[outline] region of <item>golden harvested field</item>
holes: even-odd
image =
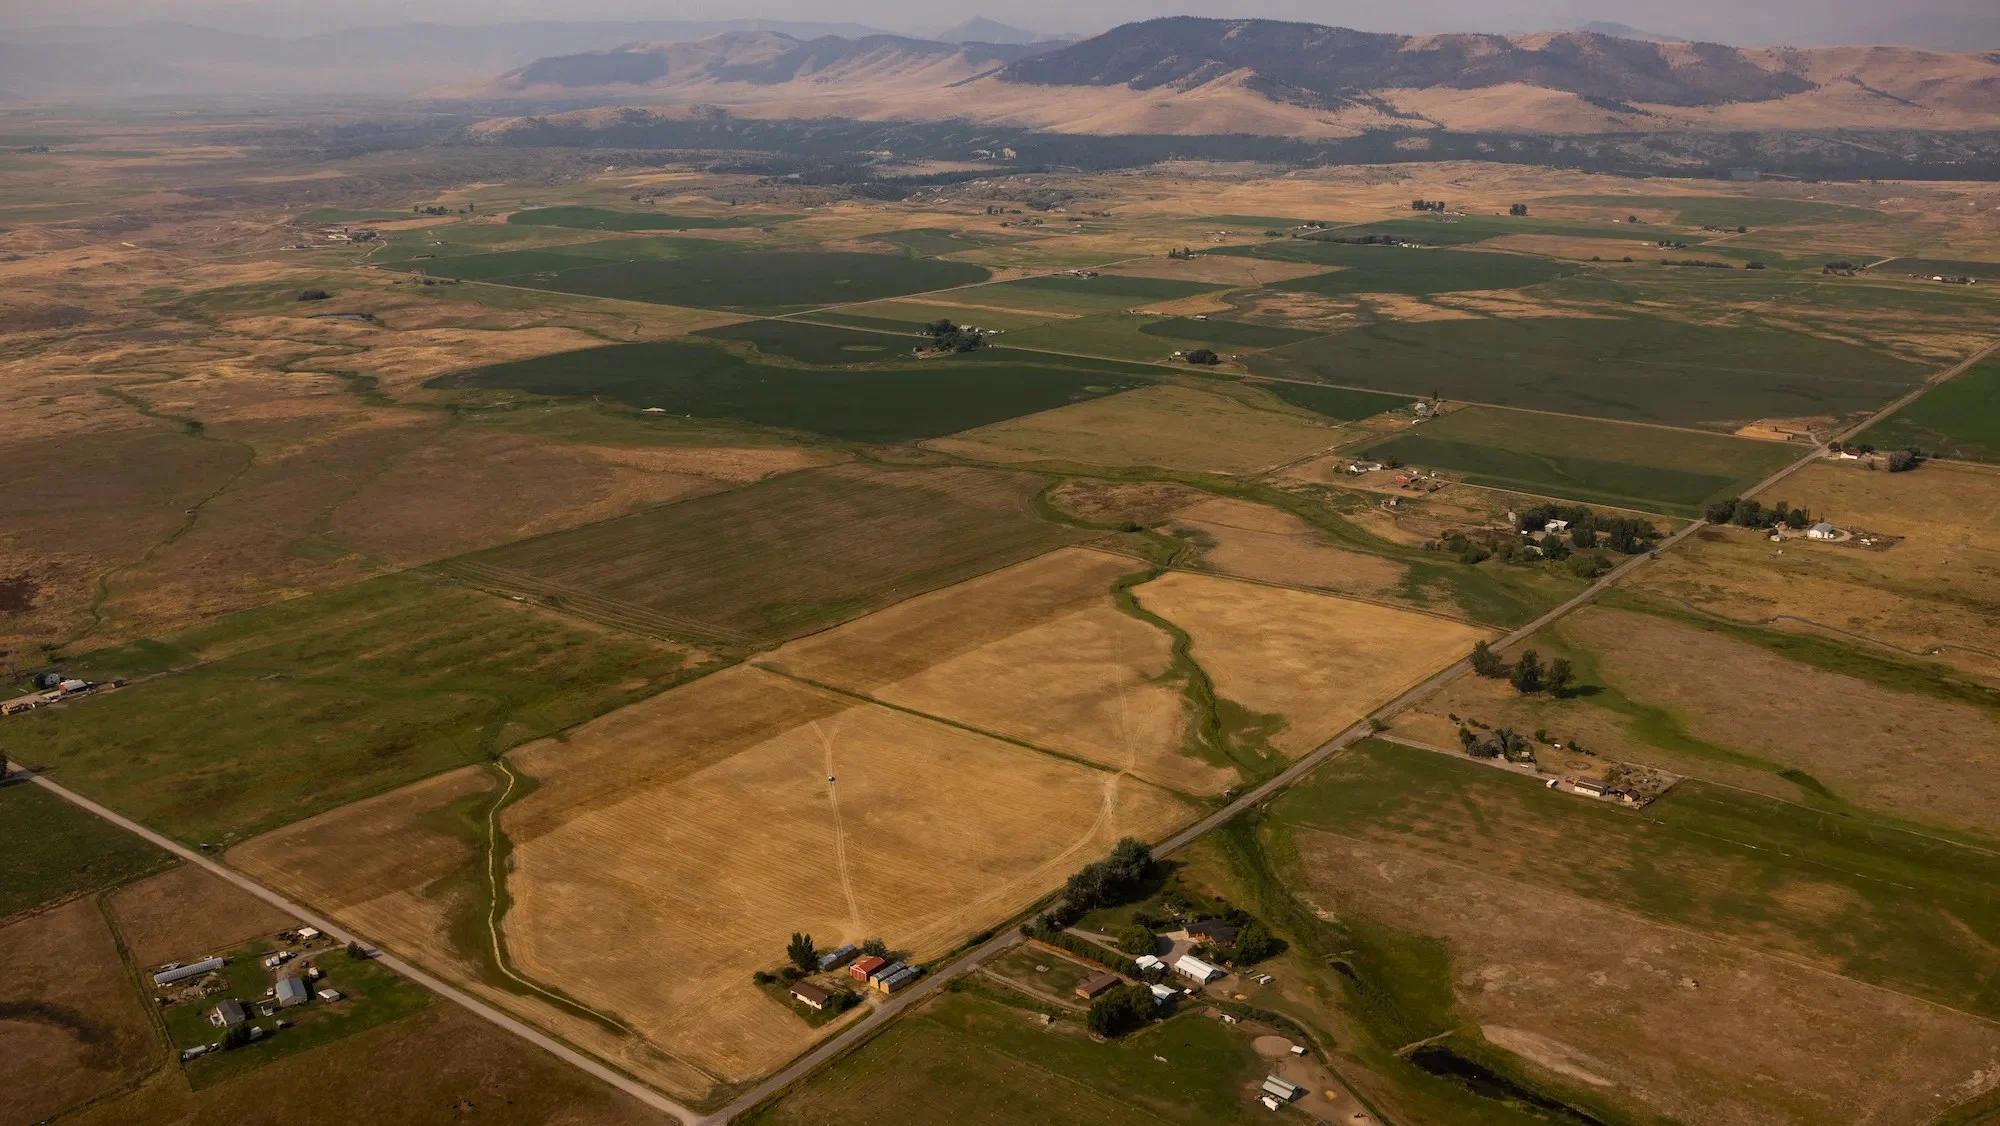
[[[2000,684],[2000,471],[1978,466],[1933,462],[1914,472],[1892,474],[1829,461],[1808,467],[1763,498],[1768,503],[1785,499],[1843,527],[1903,538],[1884,552],[1799,540],[1775,545],[1755,532],[1733,528],[1709,529],[1635,576],[1635,585],[1702,611],[1737,620],[1823,634],[1942,662],[1989,683]]]
[[[1735,1126],[1780,1122],[1920,1122],[1991,1083],[1991,1068],[2000,1055],[2000,1028],[1979,1019],[1685,929],[1662,925],[1603,903],[1381,842],[1303,829],[1297,835],[1301,870],[1309,874],[1309,899],[1339,915],[1357,915],[1444,943],[1452,958],[1454,999],[1483,1037],[1570,1084],[1634,1102],[1673,1120]]]
[[[1180,689],[1162,679],[1171,665],[1171,639],[1155,626],[1117,610],[1110,593],[1113,582],[1142,568],[1132,559],[1085,549],[1064,549],[987,576],[923,596],[780,649],[761,663],[797,676],[1081,758],[1173,789],[1206,794],[1219,792],[1236,781],[1233,773],[1183,753],[1189,716]]]
[[[926,443],[930,447],[962,456],[1005,463],[1063,461],[1112,466],[1151,466],[1176,469],[1245,473],[1267,468],[1336,444],[1350,436],[1346,430],[1306,411],[1286,406],[1266,393],[1252,387],[1163,385],[1103,397],[990,425]]]
[[[1201,565],[1230,575],[1284,585],[1307,587],[1377,599],[1397,600],[1407,568],[1389,559],[1336,547],[1301,518],[1269,506],[1228,498],[1211,498],[1181,510],[1174,515],[1174,526],[1189,530],[1208,544],[1200,554]]]
[[[726,1082],[762,1074],[802,1049],[819,1035],[752,984],[751,971],[780,963],[788,934],[805,929],[826,946],[877,935],[924,958],[1018,909],[1125,834],[1154,836],[1188,814],[1181,801],[1131,778],[1089,768],[882,707],[855,702],[755,668],[737,667],[614,713],[557,741],[525,746],[511,757],[539,786],[503,813],[502,827],[514,844],[504,931],[510,953],[525,973],[625,1022],[661,1048]]]
[[[104,898],[133,961],[143,969],[172,961],[186,961],[298,925],[300,921],[199,867],[185,864],[110,892]]]
[[[1286,726],[1271,738],[1272,745],[1290,757],[1310,750],[1392,697],[1465,654],[1475,641],[1492,637],[1489,631],[1430,615],[1353,600],[1186,572],[1171,572],[1134,590],[1141,604],[1191,634],[1193,658],[1208,672],[1219,695],[1254,711],[1282,716]]]
[[[162,1050],[96,897],[84,897],[0,927],[0,1119],[10,1123],[38,1122],[138,1079],[162,1063]]]

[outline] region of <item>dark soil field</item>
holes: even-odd
[[[194,844],[228,842],[558,731],[680,680],[698,663],[677,647],[570,623],[433,577],[405,573],[233,615],[168,639],[86,654],[76,664],[98,675],[176,670],[115,691],[6,720],[11,754],[49,766],[53,776],[160,831]]]
[[[986,572],[1073,540],[1074,531],[1038,517],[1033,499],[1045,482],[1032,475],[960,468],[893,471],[852,466],[783,475],[757,484],[483,552],[447,566],[507,592],[540,596],[574,611],[735,644],[769,643],[841,621],[890,602]]]
[[[1240,248],[1224,248],[1217,253],[1239,252],[1257,257],[1327,265],[1332,272],[1277,283],[1270,288],[1330,295],[1381,293],[1420,295],[1464,291],[1516,289],[1575,273],[1578,267],[1546,258],[1476,251],[1347,244],[1310,239],[1299,239]]]
[[[1368,457],[1454,473],[1473,483],[1543,495],[1685,516],[1697,515],[1706,502],[1738,492],[1798,457],[1800,452],[1786,445],[1684,431],[1487,408],[1473,407],[1453,412],[1367,449]]]
[[[1934,456],[2000,463],[2000,356],[1993,356],[1930,391],[1897,413],[1863,433],[1858,440],[1885,449],[1916,448]]]
[[[715,331],[713,338],[741,340],[785,359],[843,362],[902,360],[894,365],[806,368],[770,363],[719,347],[683,340],[617,345],[540,357],[442,377],[431,386],[516,390],[552,396],[604,398],[642,409],[657,407],[668,414],[731,420],[857,442],[892,443],[938,436],[1152,383],[1131,368],[1014,351],[985,350],[962,357],[911,359],[897,336],[786,323],[761,322]]]
[[[1544,409],[1612,418],[1732,429],[1754,418],[1851,414],[1891,399],[1924,377],[1922,366],[1877,351],[1776,329],[1695,325],[1638,315],[1613,319],[1574,317],[1458,320],[1378,324],[1253,355],[1248,362],[1253,372],[1385,390],[1412,396],[1440,393],[1447,399]]]

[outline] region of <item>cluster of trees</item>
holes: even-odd
[[[1562,537],[1552,533],[1535,538],[1509,536],[1486,540],[1476,539],[1455,531],[1439,545],[1465,565],[1476,565],[1490,558],[1498,558],[1504,563],[1527,564],[1545,560],[1565,561],[1570,572],[1580,578],[1594,578],[1612,567],[1610,560],[1596,550],[1574,550]]]
[[[1511,216],[1515,216],[1520,217],[1528,215],[1529,211],[1527,204],[1515,203],[1510,205],[1508,213]]]
[[[1532,748],[1527,738],[1510,728],[1500,728],[1483,737],[1475,733],[1470,726],[1461,725],[1458,730],[1462,748],[1469,757],[1484,759],[1506,758],[1510,761],[1524,761],[1532,757]]]
[[[1087,1014],[1087,1024],[1092,1032],[1108,1038],[1120,1036],[1145,1026],[1157,1015],[1158,1005],[1149,989],[1145,985],[1129,984],[1119,986],[1107,991],[1094,1000]]]
[[[1210,348],[1197,348],[1186,351],[1183,357],[1186,362],[1201,365],[1214,365],[1220,362],[1220,356]]]
[[[1043,913],[1042,920],[1048,930],[1061,930],[1095,907],[1122,902],[1141,888],[1153,873],[1154,867],[1150,846],[1135,838],[1128,837],[1119,841],[1105,859],[1085,866],[1070,877],[1057,901]]]
[[[1571,545],[1578,549],[1593,549],[1601,547],[1627,555],[1643,553],[1662,536],[1662,531],[1651,522],[1640,517],[1603,514],[1580,505],[1540,504],[1516,515],[1516,528],[1524,533],[1544,530],[1553,521],[1564,521]]]
[[[1387,234],[1365,234],[1363,235],[1327,238],[1315,240],[1350,245],[1372,245],[1395,246],[1403,245],[1405,240],[1398,236]]]
[[[1082,959],[1101,965],[1114,972],[1129,977],[1139,977],[1141,974],[1136,962],[1109,950],[1098,944],[1062,930],[1054,929],[1042,924],[1023,924],[1022,931],[1025,936],[1066,951]]]
[[[1850,277],[1854,276],[1862,267],[1850,260],[1836,260],[1824,264],[1822,270],[1823,274]]]
[[[923,326],[922,333],[930,339],[933,350],[961,353],[974,351],[984,344],[983,334],[957,325],[950,320],[942,318]]]
[[[454,214],[453,208],[442,205],[413,205],[413,213],[435,216],[442,216]],[[466,209],[462,209],[459,213],[470,213],[473,209],[471,204]]]
[[[1794,508],[1788,502],[1780,500],[1768,508],[1758,500],[1745,498],[1718,500],[1705,509],[1705,516],[1710,524],[1729,524],[1749,528],[1768,528],[1781,524],[1793,530],[1801,530],[1813,523],[1809,511],[1803,507]]]
[[[1731,269],[1735,267],[1730,263],[1721,261],[1697,259],[1693,258],[1685,259],[1674,259],[1662,258],[1659,263],[1664,266],[1677,267],[1690,267],[1720,269]]]
[[[1191,260],[1198,257],[1198,253],[1191,248],[1185,247],[1170,249],[1167,254],[1170,259],[1179,260]]]
[[[1226,919],[1237,927],[1237,935],[1233,943],[1199,943],[1192,950],[1198,958],[1237,967],[1247,967],[1283,951],[1284,945],[1260,921],[1244,916],[1241,920]]]
[[[1445,201],[1437,200],[1413,199],[1410,206],[1412,211],[1442,213],[1447,209]]]
[[[1569,659],[1558,657],[1545,664],[1535,649],[1526,650],[1510,665],[1491,649],[1489,642],[1476,642],[1470,657],[1471,667],[1477,675],[1489,678],[1506,678],[1524,696],[1546,691],[1557,697],[1567,696],[1574,686],[1574,672]]]
[[[299,293],[297,300],[301,302],[309,302],[329,299],[333,295],[328,291],[322,288],[308,288]]]

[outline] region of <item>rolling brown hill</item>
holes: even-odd
[[[1307,138],[1343,137],[1378,128],[1552,133],[1859,128],[1946,130],[2000,127],[2000,53],[1957,54],[1904,47],[1760,48],[1631,39],[1582,30],[1511,37],[1479,34],[1403,36],[1280,21],[1172,17],[1125,25],[1070,44],[950,44],[893,36],[796,38],[776,32],[733,33],[693,43],[649,44],[538,60],[465,94],[596,98],[667,111],[699,104],[750,117],[982,121],[1071,133],[1259,134]]]

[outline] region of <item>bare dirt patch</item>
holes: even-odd
[[[1303,753],[1467,651],[1476,640],[1491,637],[1488,631],[1429,615],[1346,599],[1183,572],[1171,572],[1134,590],[1141,604],[1190,633],[1193,657],[1212,676],[1219,694],[1252,710],[1282,716],[1287,725],[1270,742],[1288,756]]]
[[[1066,549],[887,609],[837,629],[791,644],[772,655],[766,663],[790,673],[1121,770],[1177,790],[1216,793],[1234,781],[1232,774],[1184,754],[1188,713],[1178,688],[1162,679],[1171,666],[1171,641],[1163,631],[1114,607],[1111,583],[1141,566],[1130,559],[1083,549]]]
[[[39,1122],[107,1091],[139,1079],[160,1062],[152,1028],[98,903],[88,896],[0,927],[0,1117],[10,1122]]]
[[[540,785],[502,816],[515,850],[505,934],[524,971],[624,1020],[648,1039],[723,1079],[748,1079],[791,1057],[819,1035],[750,982],[751,971],[779,963],[788,934],[804,929],[825,945],[881,934],[894,946],[929,957],[1057,884],[1076,864],[1126,834],[1152,835],[1185,816],[1180,802],[1138,782],[872,705],[862,705],[747,667],[671,692],[573,732],[566,741],[524,747],[514,758]],[[639,950],[674,951],[674,973],[632,956]]]
[[[1588,1086],[1614,1084],[1624,1095],[1676,1120],[1745,1125],[1779,1121],[1922,1121],[1954,1102],[1945,1094],[1967,1083],[1988,1083],[2000,1052],[2000,1028],[1897,994],[1682,930],[1657,925],[1604,905],[1387,845],[1313,831],[1299,832],[1300,864],[1319,903],[1445,942],[1453,956],[1453,995],[1489,1041],[1570,1082]]]
[[[143,969],[173,960],[188,961],[232,947],[257,936],[296,926],[300,922],[199,867],[185,864],[107,894],[106,904],[134,961]]]

